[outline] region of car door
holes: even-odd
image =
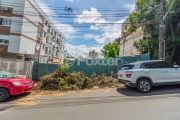
[[[163,68],[164,67],[163,71],[165,82],[180,82],[180,68],[174,68],[173,65],[172,65],[169,63],[168,62],[164,62]]]
[[[165,82],[163,74],[163,69],[159,67],[159,66],[158,62],[149,62],[141,64],[141,69],[143,69],[144,75],[145,76],[149,77],[150,79],[151,77],[152,82],[155,83],[160,83]]]

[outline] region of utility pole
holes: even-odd
[[[165,20],[172,8],[175,3],[176,0],[173,1],[170,7],[166,13],[165,6],[165,0],[161,0],[161,21],[159,29],[159,59],[165,60],[165,29],[166,31],[165,24]]]
[[[38,60],[37,73],[37,81],[39,81],[39,63],[40,59],[41,47],[42,42],[40,40],[40,46],[38,54]]]
[[[161,20],[159,30],[159,59],[164,60],[165,60],[165,23],[164,19],[165,13],[166,12],[165,9],[165,0],[161,0],[161,13],[160,11],[161,15]]]
[[[38,55],[38,64],[40,60],[41,47],[42,42],[40,40],[40,45]]]

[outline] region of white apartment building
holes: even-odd
[[[55,62],[56,63],[60,62],[63,58],[64,46],[65,41],[65,37],[53,24],[49,19],[48,17],[34,0],[0,0],[0,58],[17,60],[28,61],[34,59],[32,60],[37,60],[39,54],[40,58],[40,59],[49,58],[50,58],[51,62]]]

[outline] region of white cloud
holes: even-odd
[[[63,0],[66,1],[71,2],[78,1],[79,3],[79,0]]]
[[[84,37],[86,39],[95,39],[101,36],[98,35],[90,34],[85,34]]]
[[[37,3],[46,14],[48,16],[49,15],[53,16],[57,16],[57,15],[54,10],[50,9],[46,3],[45,4],[42,0],[38,0],[36,1]],[[53,1],[55,0],[50,0]]]
[[[127,3],[123,5],[125,6],[123,7],[127,7],[125,8],[129,9],[130,12],[133,12],[135,9],[135,4],[131,4]]]
[[[120,19],[119,21],[114,22],[114,24],[110,24],[106,25],[101,24],[91,25],[90,29],[91,28],[93,30],[101,30],[103,32],[101,36],[99,35],[90,34],[86,34],[85,33],[84,38],[88,39],[90,38],[94,39],[100,44],[105,44],[111,42],[116,38],[120,37],[121,30],[121,26],[125,19],[124,17],[124,19]]]
[[[37,1],[36,1],[42,9],[47,15],[48,17],[48,15],[52,16],[50,17],[49,18],[53,24],[60,32],[64,34],[66,38],[72,37],[70,36],[76,32],[76,31],[71,25],[62,23],[61,22],[56,20],[57,19],[53,18],[58,16],[55,11],[48,7],[49,6],[40,0],[39,0]],[[53,1],[55,0],[51,0]]]
[[[56,26],[56,27],[60,32],[64,34],[66,38],[72,38],[71,35],[72,37],[72,33],[73,35],[76,31],[72,26],[68,24],[64,24],[56,20],[52,20],[52,24],[53,22],[54,26]]]
[[[86,45],[82,45],[76,46],[68,44],[65,44],[65,48],[68,52],[69,53],[73,56],[76,57],[76,52],[77,54],[77,58],[79,56],[83,56],[83,58],[88,58],[89,54],[90,51],[95,50],[97,52],[98,52],[99,57],[102,58],[102,54],[101,51],[103,47],[103,45],[99,46],[95,46],[87,47]]]
[[[82,14],[81,15],[77,15],[77,18],[73,21],[80,24],[85,23],[106,23],[105,19],[102,18],[102,14],[100,12],[99,13],[97,9],[92,7],[90,11],[86,10],[83,10]]]
[[[120,37],[121,27],[121,23],[123,23],[125,19],[125,18],[119,20],[114,22],[115,21],[108,21],[103,18],[103,14],[102,14],[95,8],[91,8],[91,10],[90,11],[86,10],[82,11],[82,14],[77,16],[77,17],[74,21],[77,23],[81,24],[86,23],[94,23],[94,25],[90,25],[90,29],[93,30],[101,31],[104,32],[100,35],[89,34],[85,34],[84,37],[86,39],[94,39],[100,44],[105,44],[114,40],[115,38]],[[112,24],[113,23],[115,24]]]

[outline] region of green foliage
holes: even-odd
[[[112,57],[118,57],[119,56],[119,52],[120,46],[117,42],[114,42],[106,44],[103,48],[102,53],[105,58]]]
[[[145,53],[149,51],[151,58],[152,59],[158,59],[159,39],[158,41],[159,30],[160,16],[159,12],[161,0],[136,0],[136,4],[137,6],[140,10],[137,14],[137,12],[132,13],[129,17],[128,19],[130,23],[130,25],[128,28],[128,32],[130,33],[136,31],[137,27],[134,25],[144,25],[142,26],[146,32],[147,30],[148,32],[148,40],[138,40],[134,42],[134,46],[142,53]],[[180,10],[179,8],[180,4],[180,0],[176,0],[175,3],[170,11],[167,15],[166,20],[166,39],[165,37],[166,45],[166,60],[169,60],[170,62],[175,61],[178,63],[178,56],[179,54],[175,51],[179,51],[180,39],[180,29],[177,28],[177,25],[180,21]],[[166,11],[169,10],[169,9],[171,5],[174,0],[170,0],[166,2]],[[150,6],[152,8],[149,10]],[[155,7],[156,5],[156,9]]]
[[[83,76],[85,75],[81,72],[74,72],[70,74],[68,73],[63,76],[60,76],[59,71],[59,69],[52,74],[48,75],[42,77],[40,82],[37,84],[36,89],[39,90],[59,90],[63,91],[67,90],[90,89],[94,87],[94,86],[98,86],[103,88],[104,87],[111,87],[118,84],[118,82],[115,78],[109,77],[107,77],[104,75],[97,76],[94,72],[91,77],[87,78],[89,77]]]
[[[70,61],[70,58],[69,58],[64,58],[63,63],[67,63],[69,59]]]
[[[140,40],[142,39],[134,41],[133,46],[135,47],[143,54],[148,52],[148,42],[150,41],[146,40]]]
[[[139,12],[134,12],[131,14],[130,15],[128,18],[128,22],[131,24],[127,27],[127,33],[131,33],[135,31],[136,31],[137,27],[138,28],[137,24],[138,18],[140,14]]]
[[[60,75],[62,76],[67,73],[69,69],[69,65],[66,63],[62,64],[59,66]]]
[[[151,38],[150,38],[146,40],[140,40],[142,39],[134,41],[133,46],[137,48],[141,53],[142,54],[146,53],[150,53],[151,60],[152,59],[158,59],[158,39],[156,38],[157,39]]]
[[[62,90],[68,87],[68,85],[67,81],[66,81],[61,78],[60,80],[59,78],[59,86],[60,90]]]

